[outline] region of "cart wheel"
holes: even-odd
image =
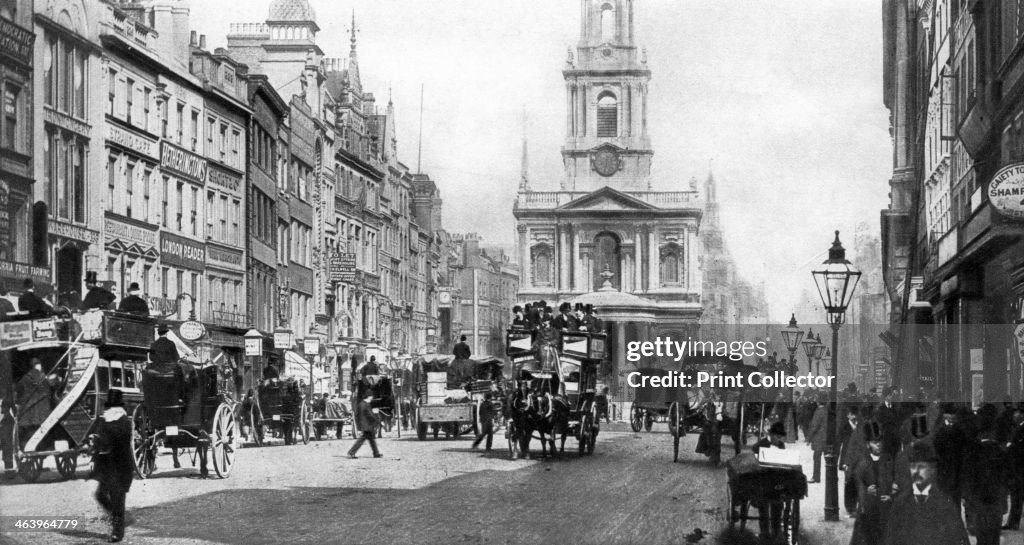
[[[33,483],[37,481],[42,473],[43,459],[40,457],[19,456],[17,462],[18,472],[22,479],[29,483]]]
[[[727,494],[727,521],[729,524],[730,528],[734,527],[738,517],[737,516],[735,501],[732,492],[731,486],[726,488]]]
[[[226,478],[229,474],[233,465],[236,428],[234,420],[231,415],[231,409],[222,403],[217,409],[213,422],[212,428],[211,447],[214,470],[219,478]]]
[[[798,545],[799,541],[800,513],[799,506],[801,502],[797,499],[792,500],[792,507],[790,515],[791,519],[788,524],[789,534],[789,542],[793,545]]]
[[[679,410],[679,405],[677,402],[673,402],[670,406],[669,413],[669,425],[670,431],[673,436],[674,453],[673,462],[678,462],[681,430],[682,425]]]
[[[78,458],[76,454],[55,455],[56,466],[61,477],[67,480],[71,480],[75,478],[77,469],[77,460]]]
[[[257,402],[254,401],[250,409],[249,419],[250,427],[250,432],[251,438],[257,447],[262,447],[264,440],[264,432],[263,423],[260,410]]]
[[[630,421],[631,425],[632,432],[640,432],[642,428],[644,416],[643,410],[637,406],[633,406],[631,410],[631,417]]]
[[[138,478],[145,479],[152,475],[155,468],[156,445],[149,427],[143,404],[138,404],[133,411],[131,422],[131,432],[133,443],[133,459],[135,472]]]
[[[302,437],[302,441],[304,445],[309,443],[312,432],[312,421],[308,402],[303,402],[301,406],[299,418],[300,418],[300,432]]]

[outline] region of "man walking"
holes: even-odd
[[[356,426],[360,430],[361,434],[352,447],[348,452],[349,458],[357,458],[356,454],[365,442],[369,442],[374,458],[382,457],[375,441],[375,430],[378,423],[378,419],[371,409],[372,394],[367,394],[364,398],[358,401],[356,408]]]
[[[110,389],[108,393],[105,412],[97,418],[95,425],[97,432],[92,435],[95,451],[93,457],[93,471],[89,478],[97,480],[99,484],[95,496],[100,505],[110,516],[111,527],[110,542],[120,542],[124,535],[125,501],[133,480],[134,466],[132,446],[131,422],[124,408],[123,393],[118,389]]]
[[[494,433],[493,426],[493,422],[495,414],[495,409],[491,395],[488,391],[481,403],[478,413],[478,420],[480,427],[480,432],[476,437],[472,447],[475,451],[486,436],[486,451],[490,452],[492,448],[492,442]]]

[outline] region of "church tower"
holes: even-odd
[[[650,189],[651,161],[653,153],[647,132],[647,94],[651,73],[647,66],[646,52],[637,49],[634,38],[634,0],[580,0],[582,4],[580,37],[575,57],[570,49],[563,75],[566,83],[567,103],[566,139],[562,152],[565,174],[561,188],[572,191],[591,191],[606,186],[625,191],[645,191]]]

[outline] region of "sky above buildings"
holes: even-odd
[[[891,165],[888,113],[882,104],[881,7],[877,1],[822,2],[818,0],[644,0],[636,5],[638,45],[647,49],[652,76],[649,107],[655,189],[683,189],[694,176],[703,182],[711,168],[717,180],[722,222],[740,273],[755,284],[764,281],[773,319],[787,319],[804,289],[814,290],[809,271],[823,260],[837,228],[850,249],[856,224],[865,222],[877,234],[880,210],[886,206]],[[514,222],[512,208],[521,168],[524,111],[529,149],[529,178],[535,189],[556,189],[563,173],[560,152],[565,135],[565,89],[561,71],[579,36],[579,0],[443,0],[312,0],[321,30],[317,41],[327,56],[348,58],[350,20],[355,10],[361,78],[365,89],[374,92],[382,109],[391,95],[396,106],[400,159],[415,171],[417,166],[421,84],[424,90],[422,169],[438,181],[444,195],[444,227],[455,232],[479,232],[486,244],[513,245]],[[192,2],[192,29],[208,35],[209,48],[225,45],[229,22],[264,22],[270,0],[206,0]],[[804,324],[820,320],[800,317]]]

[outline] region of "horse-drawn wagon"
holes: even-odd
[[[266,379],[258,386],[254,396],[248,401],[247,414],[242,415],[243,420],[247,423],[250,436],[257,446],[262,446],[271,432],[280,433],[284,438],[286,444],[292,444],[297,431],[303,443],[307,444],[313,431],[312,413],[310,403],[305,400],[298,380],[292,377]]]
[[[18,397],[25,401],[15,416],[13,431],[18,471],[24,480],[34,482],[42,474],[44,459],[53,455],[58,473],[65,479],[74,478],[80,457],[83,453],[96,416],[100,414],[109,389],[116,388],[123,391],[127,411],[131,412],[142,403],[141,374],[147,360],[147,349],[154,336],[154,322],[145,318],[111,312],[96,311],[83,314],[66,313],[41,319],[16,319],[0,323],[0,358],[8,359]]]
[[[487,392],[496,391],[496,383],[502,380],[502,362],[496,358],[488,356],[468,359],[457,359],[452,356],[438,355],[420,357],[413,365],[413,377],[416,383],[416,394],[411,405],[412,422],[420,440],[426,440],[429,428],[436,440],[441,430],[449,437],[457,437],[476,429],[480,404]]]

